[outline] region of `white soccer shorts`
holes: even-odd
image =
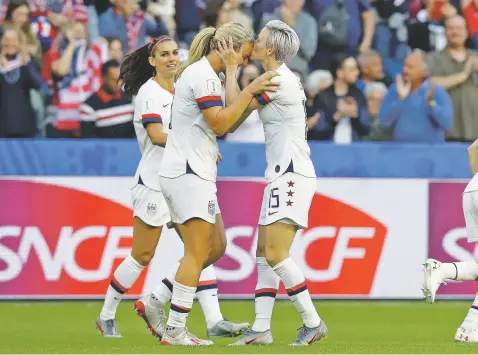
[[[153,190],[141,184],[138,184],[132,188],[131,193],[133,208],[133,215],[141,219],[145,223],[151,226],[156,227],[162,226],[168,223],[171,219],[168,207],[162,192]]]
[[[216,214],[221,214],[217,200],[217,193],[216,182],[205,180],[194,174],[185,174],[175,178],[170,178],[160,177],[159,181],[171,215],[171,222],[178,224],[182,224],[192,218],[200,218],[212,224],[216,222]]]
[[[468,242],[478,242],[478,191],[463,192],[463,209],[466,226],[467,232]]]
[[[310,178],[294,173],[286,173],[267,185],[264,192],[261,210],[258,225],[269,225],[275,222],[280,221],[286,223],[297,225],[300,229],[308,227],[308,217],[309,211],[316,188],[316,178]]]

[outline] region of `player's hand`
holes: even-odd
[[[219,152],[218,152],[216,164],[217,164],[223,160],[222,154]]]
[[[276,92],[281,83],[276,81],[272,81],[273,78],[280,75],[280,74],[274,71],[268,71],[257,78],[248,85],[246,89],[254,96],[266,91],[272,92]]]
[[[237,53],[234,49],[232,37],[229,37],[228,43],[224,38],[217,42],[218,50],[217,48],[216,52],[222,60],[225,65],[227,69],[236,69],[243,61],[243,50],[244,46],[242,46]]]

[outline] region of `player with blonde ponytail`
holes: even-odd
[[[211,345],[212,342],[199,339],[187,331],[186,324],[187,316],[192,306],[201,271],[224,255],[226,244],[224,227],[216,197],[216,185],[218,149],[216,138],[234,129],[240,120],[254,96],[265,91],[275,91],[276,83],[272,83],[270,79],[279,74],[270,71],[255,80],[241,92],[237,91],[238,86],[236,78],[238,66],[247,64],[253,48],[253,37],[241,24],[229,23],[217,28],[205,28],[195,37],[190,49],[189,56],[176,75],[175,94],[171,111],[170,131],[159,173],[159,181],[171,214],[171,220],[175,224],[184,244],[184,256],[176,273],[167,327],[161,342],[164,345]]]

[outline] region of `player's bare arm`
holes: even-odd
[[[471,144],[471,145],[468,149],[468,157],[470,165],[471,170],[473,174],[474,175],[478,173],[478,139]]]
[[[167,140],[167,134],[163,132],[163,125],[160,123],[151,123],[146,126],[146,130],[151,141],[153,145],[164,147],[165,147]]]
[[[272,78],[279,75],[276,71],[270,71],[263,74],[257,78],[243,90],[234,102],[229,106],[225,108],[221,107],[213,107],[202,110],[202,114],[214,133],[221,136],[228,132],[240,119],[255,96],[263,92],[268,91],[274,92],[279,84],[271,81]]]

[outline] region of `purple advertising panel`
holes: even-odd
[[[476,247],[474,243],[468,243],[467,238],[462,205],[462,195],[467,183],[449,182],[431,182],[429,185],[429,245],[428,256],[443,262],[447,262],[466,261],[474,258],[473,254]],[[475,295],[478,289],[476,283],[466,282],[448,282],[446,286],[441,286],[437,294],[462,296],[471,295]]]

